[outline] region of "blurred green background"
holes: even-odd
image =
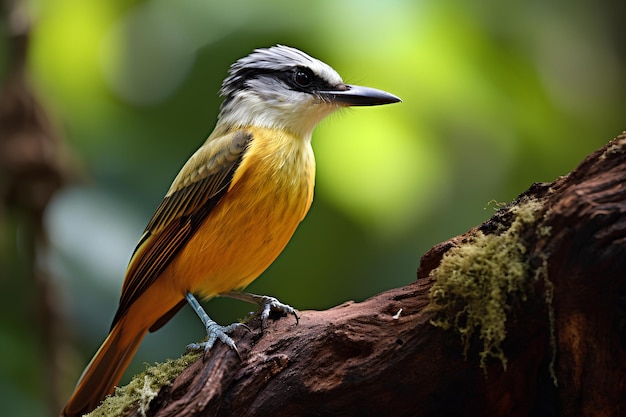
[[[52,384],[58,384],[57,404],[65,400],[86,363],[106,336],[117,305],[125,268],[139,236],[179,168],[213,129],[220,102],[217,92],[230,64],[255,49],[280,43],[296,47],[332,65],[348,82],[384,89],[403,98],[403,104],[346,110],[323,121],[314,134],[313,145],[319,167],[313,208],[282,255],[248,290],[275,296],[299,309],[325,309],[347,300],[362,300],[381,291],[414,282],[421,255],[433,245],[461,233],[489,218],[495,208],[489,201],[508,202],[535,182],[550,181],[569,172],[587,155],[626,129],[626,63],[622,1],[538,1],[390,0],[386,1],[322,0],[313,2],[241,0],[222,2],[199,0],[110,1],[106,0],[34,0],[27,3],[34,23],[28,68],[31,82],[71,149],[82,177],[57,194],[45,212],[50,244],[40,261],[50,272],[64,329],[58,375],[43,377],[41,359],[48,346],[42,345],[37,329],[20,240],[19,213],[7,212],[2,231],[0,284],[0,402],[8,416],[48,416],[55,400],[44,400]],[[204,330],[188,307],[160,331],[146,337],[129,371],[133,374],[145,368],[144,363],[180,356],[186,344],[203,338]],[[216,299],[205,304],[209,314],[224,325],[246,314],[252,307],[237,301]],[[7,68],[7,43],[0,41],[0,71]]]

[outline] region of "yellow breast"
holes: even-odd
[[[247,130],[253,137],[228,191],[187,244],[170,264],[166,273],[170,275],[169,280],[181,294],[188,291],[207,297],[235,289],[243,288],[260,275],[276,258],[285,247],[299,223],[307,213],[312,201],[314,184],[315,164],[313,153],[309,141],[284,132],[269,129],[251,128]]]

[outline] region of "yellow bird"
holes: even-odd
[[[399,102],[400,98],[380,90],[345,84],[336,71],[326,64],[294,48],[280,45],[257,50],[232,65],[220,91],[224,98],[214,131],[183,166],[146,228],[129,263],[118,308],[109,335],[86,368],[62,413],[66,417],[80,416],[92,410],[114,389],[146,333],[158,329],[188,302],[200,317],[207,331],[208,341],[192,347],[208,350],[217,339],[236,349],[235,344],[227,334],[239,325],[221,326],[210,319],[193,295],[206,299],[220,295],[256,302],[263,306],[262,320],[266,318],[271,308],[296,315],[295,310],[273,298],[235,292],[247,286],[271,264],[284,248],[309,209],[313,198],[315,163],[311,142],[313,130],[324,117],[345,106],[369,106]]]

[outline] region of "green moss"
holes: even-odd
[[[543,208],[540,202],[530,199],[509,209],[513,217],[510,226],[503,232],[486,235],[478,230],[470,241],[449,250],[444,256],[439,267],[430,273],[437,279],[430,291],[431,308],[439,313],[432,324],[446,329],[453,328],[460,333],[466,354],[472,337],[477,334],[483,344],[483,349],[480,353],[480,364],[485,370],[487,357],[498,358],[506,369],[507,360],[501,348],[501,343],[505,340],[507,315],[514,305],[524,301],[531,290],[531,284],[537,274],[530,273],[526,255],[527,249],[521,237],[521,233],[537,223],[537,214]],[[538,227],[536,233],[549,235],[549,229]]]
[[[141,415],[145,415],[150,402],[158,393],[161,387],[169,383],[193,362],[198,359],[201,353],[196,352],[192,352],[184,355],[180,358],[173,360],[169,360],[163,363],[150,366],[142,373],[133,377],[129,384],[123,387],[117,387],[113,395],[106,398],[99,407],[87,415],[89,417],[113,417],[122,416],[124,411],[129,408],[138,405],[140,410]]]

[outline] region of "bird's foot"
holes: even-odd
[[[250,331],[249,327],[242,323],[235,323],[225,326],[220,325],[212,320],[204,323],[207,331],[207,340],[203,342],[187,344],[187,349],[192,350],[203,350],[205,354],[213,347],[214,343],[218,340],[233,349],[241,359],[240,354],[235,343],[228,334],[239,327],[243,327]]]
[[[261,307],[260,316],[262,330],[266,328],[266,323],[272,310],[286,315],[294,315],[297,325],[299,322],[299,317],[296,310],[289,305],[281,302],[275,297],[259,295],[241,292],[232,291],[219,295],[223,296],[249,302],[252,303],[257,304]]]
[[[296,310],[289,305],[281,302],[274,297],[268,296],[261,296],[255,295],[255,297],[258,297],[258,303],[262,308],[260,316],[262,328],[263,330],[268,319],[271,311],[275,311],[285,315],[293,315],[296,320],[296,324],[300,323],[299,322],[299,317]]]
[[[203,349],[205,354],[211,349],[216,341],[219,340],[234,350],[241,360],[241,356],[235,343],[229,335],[227,334],[242,326],[250,331],[249,327],[242,323],[236,323],[226,326],[220,325],[210,318],[201,306],[195,297],[190,293],[186,293],[185,297],[190,305],[199,317],[204,325],[207,333],[207,340],[204,342],[188,344],[187,348],[191,350],[198,350]]]

